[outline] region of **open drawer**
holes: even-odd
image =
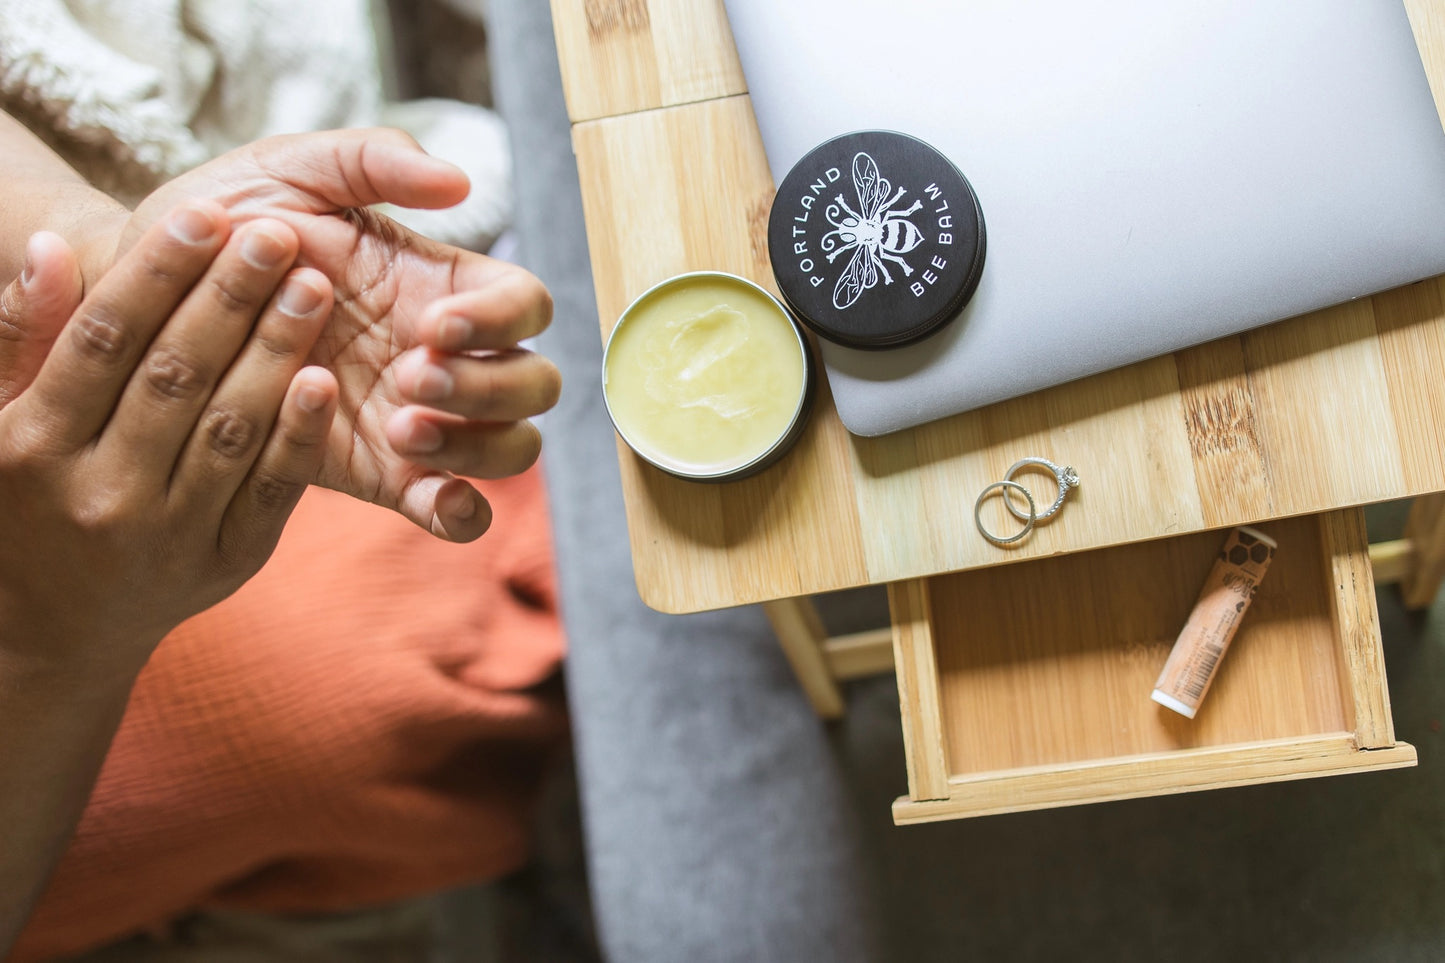
[[[894,822],[905,824],[1415,765],[1415,748],[1394,739],[1363,516],[1355,509],[1258,525],[1280,546],[1196,719],[1187,720],[1150,700],[1154,684],[1227,533],[1223,530],[889,585],[889,596],[910,792],[894,804]]]

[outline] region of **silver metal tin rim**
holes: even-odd
[[[602,391],[604,404],[615,431],[632,452],[649,464],[670,475],[692,481],[717,482],[738,480],[757,474],[773,464],[795,443],[807,421],[814,395],[815,365],[802,325],[783,301],[752,280],[729,272],[704,270],[688,272],[670,277],[653,285],[637,296],[618,317],[609,334],[604,349],[602,368]],[[787,429],[771,446],[747,463],[725,471],[705,473],[692,473],[676,465],[664,463],[641,451],[620,425],[611,407],[607,389],[607,361],[617,332],[638,305],[661,290],[694,278],[721,278],[740,283],[756,291],[773,304],[788,322],[798,343],[804,366],[803,385]]]

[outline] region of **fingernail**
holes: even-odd
[[[22,287],[27,287],[32,283],[34,272],[33,256],[29,245],[27,245],[23,267],[19,280]]]
[[[441,431],[433,424],[423,421],[417,421],[413,426],[410,434],[408,448],[411,451],[419,453],[430,453],[440,450],[443,444],[443,437]]]
[[[246,262],[258,270],[268,270],[278,265],[286,253],[285,245],[276,238],[260,230],[255,230],[248,233],[241,246],[241,255]]]
[[[455,386],[453,376],[443,368],[435,365],[424,365],[416,376],[413,394],[417,401],[440,401],[451,397]]]
[[[326,406],[328,399],[328,392],[315,385],[307,385],[299,389],[296,398],[297,405],[304,411],[311,413],[318,412]]]
[[[439,347],[449,350],[459,350],[466,347],[472,337],[473,329],[471,324],[465,319],[455,316],[447,316],[439,323],[437,335]]]
[[[193,208],[186,208],[175,212],[168,220],[168,231],[175,238],[187,244],[199,244],[213,237],[217,231],[214,220],[207,214]]]
[[[279,309],[287,315],[298,318],[306,316],[317,309],[323,299],[323,295],[312,286],[304,282],[293,279],[286,282],[278,304]]]

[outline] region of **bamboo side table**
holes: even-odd
[[[1406,542],[1375,551],[1383,574],[1404,579],[1412,601],[1432,596],[1445,568],[1445,453],[1445,287],[1435,279],[881,438],[854,438],[841,427],[824,386],[807,433],[783,462],[751,480],[702,487],[653,470],[618,443],[638,589],[649,606],[672,613],[762,602],[812,702],[823,716],[843,711],[837,679],[896,666],[909,754],[910,794],[897,813],[904,821],[1413,763],[1414,750],[1393,740],[1374,610],[1369,555],[1356,505],[1419,495]],[[631,299],[660,279],[693,270],[728,270],[775,290],[767,257],[766,224],[774,188],[721,0],[551,0],[604,335]],[[1273,621],[1251,613],[1257,659],[1234,656],[1209,698],[1242,728],[1219,722],[1180,732],[1143,721],[1126,705],[1132,658],[1152,645],[1168,615],[1142,591],[1098,590],[1116,601],[1068,649],[994,623],[991,636],[959,599],[1005,597],[1010,585],[1054,585],[1071,564],[1117,575],[1111,586],[1164,572],[1190,577],[1219,528],[1279,521],[1300,552],[1282,586]],[[1039,453],[1078,466],[1085,479],[1067,515],[1013,551],[998,549],[972,531],[971,498],[1018,458]],[[807,596],[834,590],[888,582],[894,624],[888,632],[827,640]],[[1026,683],[1067,688],[1067,666],[1088,663],[1109,699],[1063,702],[1082,730],[1052,729],[1018,717],[1019,706],[1041,704]],[[1445,21],[1439,0],[1407,3],[1438,101],[1445,90]],[[970,700],[992,705],[993,735],[1013,749],[990,756],[969,736],[984,720],[957,713]],[[1259,678],[1311,679],[1309,696],[1296,704],[1259,688]],[[976,651],[990,651],[1006,671],[980,674]],[[1103,796],[1085,790],[1106,770],[1113,790]],[[1075,609],[1097,597],[1059,592]],[[1018,727],[1045,734],[1028,746]]]

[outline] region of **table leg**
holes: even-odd
[[[842,694],[825,653],[826,634],[820,617],[812,601],[805,596],[761,603],[782,648],[796,675],[807,699],[822,719],[840,719],[845,712]]]
[[[1407,608],[1417,609],[1429,606],[1434,599],[1441,583],[1445,578],[1445,492],[1419,496],[1414,500],[1405,526],[1405,539],[1412,548],[1413,562],[1411,570],[1401,584],[1403,598]]]
[[[901,714],[910,800],[947,800],[951,792],[948,776],[946,744],[941,722],[942,714],[929,580],[913,579],[889,584],[888,595]]]

